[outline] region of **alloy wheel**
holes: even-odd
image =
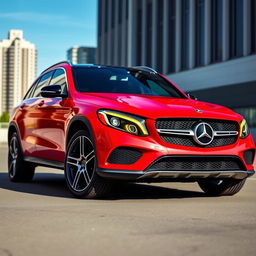
[[[88,137],[84,136],[78,136],[72,143],[69,148],[66,161],[66,168],[67,180],[72,189],[77,192],[81,192],[87,189],[90,184],[92,180],[95,168],[96,159],[95,158],[95,151],[93,145],[91,141]]]
[[[13,136],[10,142],[9,149],[9,174],[12,179],[15,176],[16,172],[16,166],[18,155],[18,144],[17,137]]]

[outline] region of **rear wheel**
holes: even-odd
[[[29,181],[31,181],[33,178],[35,170],[35,166],[23,160],[23,155],[21,147],[18,136],[16,132],[14,132],[11,137],[10,142],[9,140],[8,161],[8,169],[9,179],[14,182]]]
[[[111,187],[110,183],[97,175],[96,171],[97,161],[95,147],[89,134],[85,131],[79,131],[74,134],[69,143],[66,156],[65,163],[65,176],[67,184],[69,189],[76,197],[83,198],[97,198],[105,196],[109,191]]]
[[[243,186],[246,180],[246,179],[239,180],[233,179],[226,179],[224,180],[204,180],[198,181],[198,183],[201,189],[207,194],[211,196],[230,196],[235,194],[239,192]]]

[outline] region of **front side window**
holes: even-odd
[[[35,88],[37,83],[38,83],[38,80],[35,81],[37,82],[34,82],[32,86],[31,86],[26,94],[23,99],[24,100],[31,98],[31,96]]]
[[[117,68],[106,67],[96,68],[93,67],[89,68],[77,67],[73,67],[73,73],[76,85],[76,87],[79,92],[97,93],[109,93],[132,94],[173,97],[176,98],[186,98],[182,93],[178,91],[175,87],[163,78],[157,74],[133,69]]]
[[[53,73],[53,71],[51,71],[45,74],[40,78],[39,82],[36,87],[32,95],[33,98],[37,97],[41,97],[41,90],[43,87],[48,85],[50,80]]]
[[[67,92],[66,75],[64,70],[62,69],[56,69],[51,79],[50,84],[51,85],[60,85],[62,89],[62,94],[66,94]]]

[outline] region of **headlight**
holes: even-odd
[[[245,138],[249,135],[250,131],[249,133],[249,129],[247,123],[245,119],[244,118],[240,124],[240,138],[244,139]]]
[[[134,135],[143,136],[147,136],[148,132],[145,124],[145,120],[136,116],[120,112],[109,110],[99,110],[98,113],[99,118],[102,123],[111,127]]]

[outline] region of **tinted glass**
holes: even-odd
[[[188,69],[189,67],[189,18],[190,14],[189,10],[190,6],[190,1],[188,0],[182,0],[182,40],[181,55],[182,63],[181,61],[181,66],[182,70]]]
[[[36,87],[35,91],[33,93],[32,97],[41,97],[41,90],[43,87],[48,85],[53,72],[54,71],[52,71],[47,73],[41,77],[37,86]]]
[[[66,78],[65,71],[62,69],[57,69],[54,73],[51,79],[50,84],[51,85],[60,85],[62,89],[62,93],[66,93],[67,91]]]
[[[24,98],[24,100],[27,99],[31,98],[31,96],[38,81],[38,80],[34,83],[33,84],[30,88],[26,94]]]
[[[204,65],[204,54],[205,46],[204,42],[205,34],[205,0],[197,0],[196,3],[196,57],[196,66],[200,66]]]
[[[176,11],[176,1],[174,0],[169,0],[168,3],[168,10],[169,14],[168,19],[169,24],[168,39],[168,73],[172,73],[175,72],[175,50],[176,52],[175,45],[175,39],[174,41],[175,35],[175,29]]]
[[[115,68],[83,68],[73,67],[73,72],[76,84],[77,90],[81,92],[104,93],[136,94],[145,95],[165,96],[179,98],[184,98],[186,97],[182,94],[173,86],[160,76],[156,74],[143,71],[138,71],[133,69]]]

